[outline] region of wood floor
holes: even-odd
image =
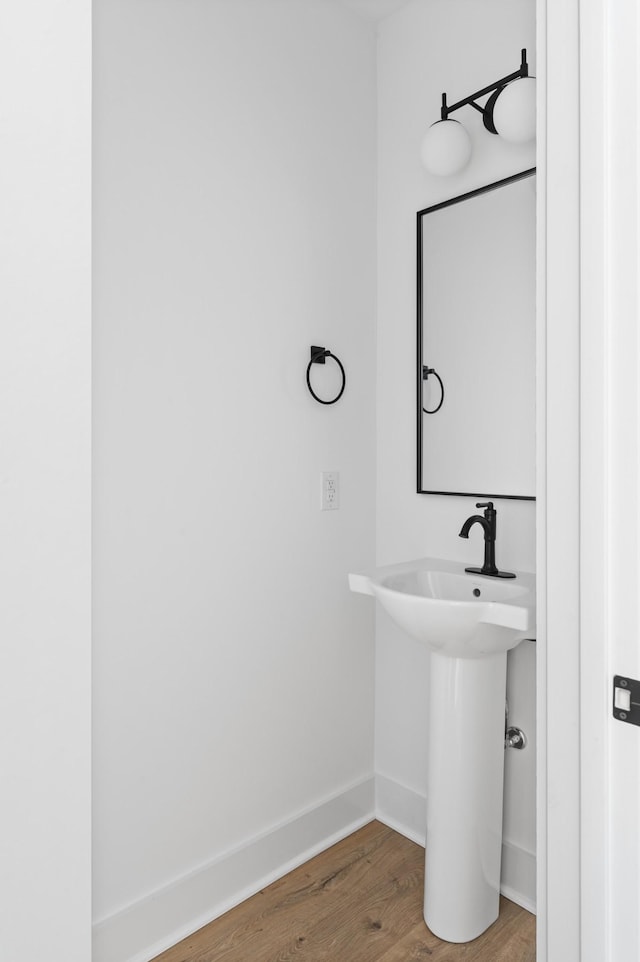
[[[424,849],[375,821],[276,882],[161,955],[153,962],[427,962],[535,962],[535,917],[512,902],[501,898],[500,918],[487,932],[469,944],[455,945],[438,940],[426,927],[422,917]]]

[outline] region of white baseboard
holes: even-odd
[[[93,925],[93,962],[148,962],[160,953],[306,861],[375,818],[424,847],[426,831],[426,798],[389,777],[379,774],[358,783],[230,851]],[[503,895],[535,914],[536,891],[535,855],[505,840],[503,844],[501,890]]]
[[[501,882],[501,893],[507,898],[515,902],[533,914],[536,914],[536,855],[509,841],[503,840],[502,849]]]
[[[375,813],[377,819],[423,847],[425,846],[426,830],[426,797],[418,793],[396,781],[380,774],[376,774],[375,781]]]
[[[426,835],[426,797],[384,775],[377,774],[375,778],[375,814],[377,819],[413,841],[424,847]],[[536,855],[504,839],[502,847],[501,894],[533,913],[536,914]]]
[[[146,962],[272,882],[374,819],[375,782],[372,776],[325,800],[233,850],[226,853],[125,908],[94,924],[92,962]]]

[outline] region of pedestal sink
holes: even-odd
[[[459,943],[475,939],[497,919],[499,906],[504,756],[504,735],[507,651],[526,638],[535,637],[535,576],[520,572],[509,582],[464,572],[464,565],[437,559],[426,558],[349,575],[350,590],[375,596],[391,617],[409,636],[431,649],[429,710],[426,861],[424,916],[429,929],[442,940]]]

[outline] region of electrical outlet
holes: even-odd
[[[323,471],[321,475],[321,510],[337,510],[339,507],[339,471]]]

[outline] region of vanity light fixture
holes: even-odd
[[[514,143],[525,143],[535,138],[536,106],[536,89],[535,78],[529,76],[526,49],[522,49],[520,69],[449,106],[446,93],[442,94],[441,118],[430,127],[422,141],[421,150],[422,162],[428,171],[439,176],[447,176],[457,173],[466,167],[471,155],[471,140],[468,133],[461,123],[449,116],[463,106],[471,106],[482,114],[484,126],[490,133],[502,136],[506,141]],[[479,105],[476,100],[490,94],[484,106]]]

